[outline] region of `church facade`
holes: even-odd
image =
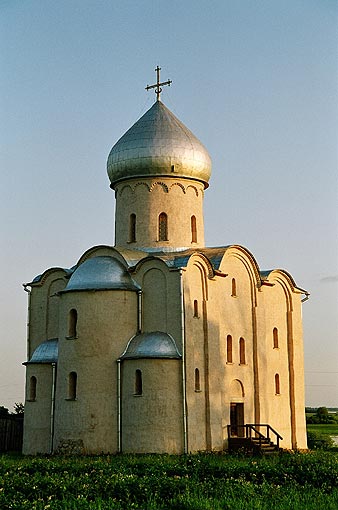
[[[202,451],[220,451],[228,448],[230,437],[243,437],[247,424],[268,425],[279,434],[281,448],[306,448],[302,318],[302,298],[308,294],[298,287],[290,273],[280,269],[261,271],[251,252],[239,245],[204,247],[203,198],[211,174],[211,161],[206,149],[160,100],[158,95],[158,100],[115,144],[108,157],[108,175],[116,197],[115,246],[95,246],[86,251],[72,269],[50,268],[24,286],[29,293],[28,358],[26,362],[26,391],[23,452],[27,454],[48,453],[97,453],[136,452],[180,453]]]

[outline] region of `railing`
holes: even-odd
[[[227,426],[228,434],[229,439],[236,437],[240,438],[244,438],[257,441],[260,447],[266,440],[271,441],[279,448],[279,444],[280,440],[283,440],[282,436],[268,424],[246,424],[244,425],[235,425],[237,426],[229,425]],[[265,436],[261,431],[262,428],[265,429]],[[274,441],[272,441],[271,434],[276,437],[273,437]]]

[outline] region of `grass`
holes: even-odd
[[[338,436],[338,423],[332,423],[328,424],[307,424],[307,430],[310,432],[316,432],[320,433],[324,435],[329,435]]]
[[[338,454],[330,452],[313,452],[309,453],[290,453],[271,458],[258,458],[212,454],[205,454],[181,456],[131,455],[63,458],[59,457],[26,457],[0,456],[0,509],[5,510],[119,510],[129,509],[156,510],[313,510],[336,510],[338,506]]]

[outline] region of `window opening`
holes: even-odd
[[[194,315],[192,316],[197,317],[199,317],[198,312],[198,301],[196,300],[194,300]]]
[[[227,363],[231,363],[233,362],[232,349],[232,336],[230,335],[228,335],[227,338],[226,346],[227,350]]]
[[[198,392],[196,391],[201,391],[200,384],[200,373],[198,368],[195,368],[195,391]]]
[[[136,214],[132,213],[130,216],[129,231],[129,242],[136,242]]]
[[[158,235],[159,241],[167,241],[168,239],[168,221],[167,214],[163,212],[159,215],[159,230]]]
[[[37,380],[38,379],[34,376],[33,375],[30,379],[29,392],[29,400],[31,401],[35,401],[36,399]]]
[[[142,371],[139,369],[138,368],[135,372],[135,390],[134,394],[137,395],[142,395],[142,390],[143,392],[142,385]]]
[[[196,218],[193,214],[193,216],[191,216],[191,227],[192,243],[196,243],[197,241],[197,229],[196,222]]]
[[[244,364],[246,363],[245,356],[245,340],[242,338],[241,337],[239,341],[240,353],[240,364]]]
[[[275,374],[275,394],[278,395],[280,394],[280,381],[279,374]]]
[[[278,348],[279,347],[278,336],[278,330],[279,329],[275,328],[273,330],[273,346],[274,348]]]
[[[71,338],[76,338],[77,334],[77,317],[78,319],[77,310],[75,309],[71,309],[69,313],[69,324],[68,337]]]
[[[77,374],[76,372],[72,372],[69,374],[68,383],[68,398],[71,400],[75,400],[77,397]]]
[[[232,282],[232,291],[231,295],[232,297],[236,297],[237,296],[236,287],[236,281],[233,277]]]

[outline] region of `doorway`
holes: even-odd
[[[230,432],[232,437],[244,437],[244,403],[230,403]]]

